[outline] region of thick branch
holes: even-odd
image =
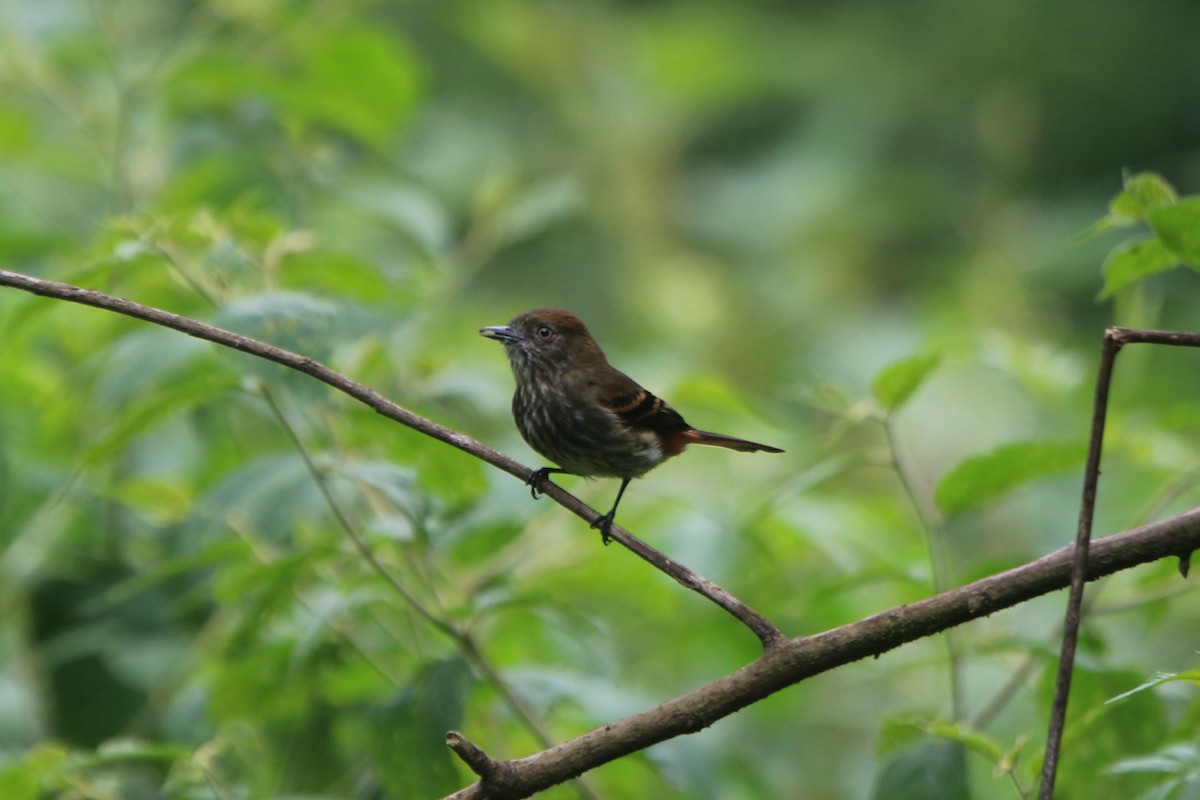
[[[38,295],[100,308],[170,328],[192,336],[263,358],[307,374],[356,399],[386,417],[468,453],[525,481],[530,478],[532,471],[518,462],[470,437],[415,414],[359,383],[308,357],[202,322],[100,292],[0,269],[0,283]],[[609,536],[687,588],[700,594],[715,603],[751,629],[767,650],[783,638],[778,629],[764,617],[723,589],[664,555],[614,524]],[[599,513],[559,487],[546,482],[544,492],[565,508],[591,523],[600,517]]]
[[[769,695],[812,676],[897,647],[1069,585],[1074,547],[1069,546],[1029,563],[912,604],[896,608],[814,636],[787,639],[750,664],[714,682],[641,713],[601,727],[575,739],[529,757],[495,764],[509,766],[502,785],[477,783],[450,796],[445,800],[513,800],[528,796],[615,759],[673,737],[697,731]],[[1180,515],[1092,542],[1088,559],[1088,580],[1166,557],[1176,557],[1200,548],[1200,508]]]

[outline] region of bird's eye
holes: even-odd
[[[548,340],[555,334],[551,327],[543,325],[537,329],[536,333],[539,338],[544,340]]]

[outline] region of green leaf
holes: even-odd
[[[940,356],[933,354],[913,355],[890,365],[877,374],[872,386],[874,395],[886,412],[890,413],[899,409],[921,385],[940,360]]]
[[[220,384],[218,391],[228,384],[228,376],[219,375],[218,368],[198,366],[198,360],[211,351],[211,346],[200,340],[156,327],[146,327],[135,331],[114,342],[107,348],[105,368],[96,381],[93,396],[96,410],[106,415],[127,411],[132,405],[149,406],[147,396],[183,380],[189,384],[187,391],[172,392],[174,402],[185,401],[189,394],[194,394],[201,400],[207,384]]]
[[[216,319],[218,325],[322,362],[329,360],[338,341],[339,327],[357,310],[352,306],[302,292],[267,292],[234,299],[222,307]],[[244,375],[252,375],[275,387],[286,387],[292,392],[308,398],[328,397],[326,387],[306,375],[262,359],[250,358],[237,362]]]
[[[982,734],[960,723],[942,720],[937,720],[926,723],[925,730],[931,735],[943,740],[961,744],[969,750],[979,754],[994,764],[999,764],[1004,754],[1000,746]]]
[[[1150,679],[1130,690],[1122,693],[1106,701],[1106,705],[1117,702],[1138,693],[1162,684],[1177,681],[1184,681],[1200,685],[1200,670],[1190,670],[1178,673],[1157,673]]]
[[[347,496],[358,496],[364,488],[373,498],[372,504],[376,512],[370,525],[371,532],[401,541],[413,538],[414,528],[425,525],[430,512],[430,499],[416,488],[417,478],[412,469],[387,462],[370,461],[336,465],[334,473],[339,477],[349,479],[352,483],[346,486]]]
[[[1200,268],[1200,197],[1193,197],[1172,205],[1153,209],[1149,216],[1149,224],[1164,246],[1179,259],[1194,268]]]
[[[205,492],[196,504],[195,520],[235,519],[239,527],[253,531],[273,542],[287,542],[300,524],[311,524],[328,510],[315,486],[313,478],[299,454],[292,452],[261,456],[228,473]],[[218,533],[210,527],[201,529],[203,536],[210,538]]]
[[[1156,209],[1173,204],[1177,201],[1177,195],[1172,186],[1158,174],[1151,172],[1143,172],[1126,178],[1121,192],[1111,201],[1109,218],[1113,225],[1127,225],[1146,219],[1150,213]]]
[[[425,665],[395,699],[376,713],[373,721],[376,733],[371,742],[379,776],[392,797],[436,797],[453,791],[461,782],[455,760],[444,743],[446,732],[461,726],[467,696],[472,685],[470,667],[461,658],[450,658]]]
[[[455,224],[451,209],[431,191],[398,181],[372,181],[356,183],[345,190],[344,195],[352,211],[359,209],[367,212],[374,219],[385,222],[403,234],[434,260],[444,258],[456,242]],[[340,271],[333,274],[335,291],[342,293]],[[377,300],[395,290],[391,287],[369,299]]]
[[[874,800],[961,800],[970,796],[964,747],[960,743],[931,738],[901,750],[883,764],[871,795]]]
[[[180,482],[163,477],[131,478],[119,483],[113,491],[113,496],[127,506],[136,509],[157,524],[163,525],[186,519],[191,510],[194,498]]]
[[[1200,427],[1200,402],[1182,402],[1173,404],[1164,404],[1155,416],[1155,420],[1158,424],[1171,431],[1193,431]]]
[[[1127,758],[1117,762],[1106,770],[1108,774],[1143,773],[1172,776],[1188,779],[1192,785],[1200,785],[1200,749],[1195,744],[1182,742],[1169,745],[1150,755]],[[1177,795],[1165,791],[1152,795],[1146,794],[1141,797],[1171,798],[1176,797],[1189,797],[1193,795]],[[1159,785],[1168,789],[1178,788],[1179,784],[1173,780]]]
[[[1118,703],[1107,702],[1127,687],[1141,680],[1143,676],[1126,669],[1095,669],[1103,658],[1093,656],[1077,660],[1071,687],[1071,702],[1068,708],[1063,750],[1074,755],[1061,763],[1059,779],[1063,785],[1071,787],[1073,797],[1135,797],[1136,784],[1127,779],[1119,780],[1106,772],[1114,763],[1133,754],[1147,754],[1161,746],[1171,729],[1166,704],[1155,692],[1139,692]],[[1054,690],[1054,671],[1047,671],[1040,677],[1036,694],[1041,702],[1048,704]]]
[[[275,85],[275,89],[290,111],[304,118],[338,128],[375,147],[383,147],[415,110],[424,83],[417,58],[403,42],[381,28],[360,28],[341,31],[315,45],[300,76]]]
[[[529,239],[579,212],[583,204],[583,194],[577,182],[564,178],[559,178],[532,188],[503,210],[496,221],[497,246],[507,246]]]
[[[413,434],[396,438],[396,460],[411,464],[416,468],[418,488],[452,507],[460,507],[474,503],[486,490],[488,485],[483,463],[430,438]]]
[[[979,732],[959,722],[906,715],[886,719],[880,733],[880,746],[883,753],[912,748],[919,742],[931,737],[960,744],[997,765],[1006,755],[999,745]]]
[[[934,496],[936,504],[947,516],[974,509],[1009,491],[1038,478],[1074,469],[1082,464],[1086,455],[1086,447],[1080,442],[1026,442],[1000,446],[988,453],[968,458],[949,471],[938,484]]]
[[[18,762],[0,766],[0,796],[13,800],[36,800],[44,796],[41,790],[41,776],[27,766]]]
[[[1158,238],[1140,238],[1127,243],[1115,249],[1106,259],[1102,268],[1105,283],[1097,299],[1102,300],[1109,298],[1122,288],[1152,275],[1174,268],[1179,262],[1178,256],[1166,247]]]
[[[120,388],[105,376],[97,390],[98,402],[104,421],[97,436],[79,450],[80,463],[92,465],[113,457],[136,440],[153,435],[157,427],[172,417],[228,397],[238,387],[235,374],[193,363],[192,369],[183,369],[178,376],[154,376],[152,370],[153,359],[146,359],[148,375],[131,381],[130,394],[121,407],[112,402]],[[114,365],[114,372],[125,373],[120,363]],[[145,383],[157,377],[157,385],[152,386]],[[110,389],[103,396],[100,390],[106,386]],[[108,413],[116,416],[109,424]]]

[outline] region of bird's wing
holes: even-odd
[[[749,452],[784,452],[777,448],[726,435],[696,430],[686,422],[680,414],[660,398],[649,392],[623,373],[613,369],[599,386],[598,398],[602,406],[614,414],[633,431],[645,431],[657,434],[664,453],[667,457],[677,454],[689,444],[702,444]]]
[[[631,428],[667,433],[676,432],[690,428],[682,416],[660,398],[656,396],[619,371],[613,370],[600,387],[599,402]]]

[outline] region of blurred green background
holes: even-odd
[[[1200,280],[1184,268],[1103,288],[1102,267],[1146,214],[1104,216],[1126,173],[1154,170],[1185,194],[1200,183],[1200,6],[1186,2],[611,2],[300,0],[9,0],[0,6],[0,264],[199,317],[317,358],[410,408],[538,466],[508,416],[511,378],[501,349],[476,333],[537,305],[565,306],[583,317],[616,364],[681,410],[692,424],[785,447],[784,457],[695,450],[633,485],[620,510],[624,526],[750,603],[792,635],[820,631],[1037,557],[1072,540],[1099,335],[1108,323],[1196,330]],[[7,798],[411,798],[441,796],[473,780],[441,743],[457,727],[497,758],[520,757],[708,682],[756,657],[756,641],[720,611],[650,569],[509,477],[381,418],[299,375],[145,324],[0,288],[0,796]],[[695,735],[660,745],[545,793],[548,798],[1028,798],[1040,761],[1064,597],[1054,596],[806,682]],[[1107,579],[1091,596],[1060,780],[1061,797],[1200,798],[1200,709],[1195,685],[1176,681],[1105,704],[1156,674],[1196,670],[1200,611],[1170,562]],[[1197,502],[1200,354],[1132,349],[1119,365],[1096,534],[1115,532]],[[562,480],[600,510],[612,503],[616,481]],[[368,543],[390,581],[364,560],[354,540]]]

